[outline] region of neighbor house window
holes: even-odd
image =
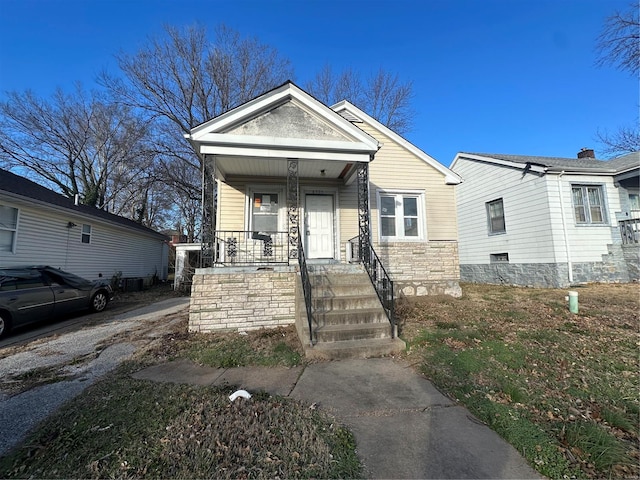
[[[91,243],[91,225],[85,224],[83,224],[82,227],[81,239],[82,243],[88,244]]]
[[[274,232],[278,231],[279,194],[275,193],[263,193],[253,192],[251,198],[251,230],[257,232]]]
[[[380,220],[380,235],[383,240],[401,239],[408,240],[417,240],[423,238],[422,225],[422,194],[380,192],[378,200]]]
[[[572,185],[572,193],[575,221],[579,224],[602,224],[606,223],[606,219],[604,207],[604,202],[603,187],[600,185]]]
[[[506,232],[504,211],[503,204],[503,199],[501,198],[496,200],[488,202],[486,204],[489,234],[498,234]]]
[[[0,204],[0,252],[14,252],[17,231],[18,215],[18,209]]]
[[[629,200],[631,217],[634,218],[640,218],[640,195],[637,193],[629,193]]]

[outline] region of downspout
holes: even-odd
[[[573,269],[572,265],[570,247],[568,239],[567,227],[565,217],[565,211],[564,206],[562,185],[561,178],[565,172],[563,169],[558,176],[558,187],[559,191],[561,212],[563,232],[566,255],[567,259],[568,269],[568,279],[570,284],[574,283],[573,282]]]

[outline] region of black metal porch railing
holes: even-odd
[[[635,244],[640,243],[640,219],[634,219],[622,220],[618,222],[619,224],[620,233],[623,244]]]
[[[243,231],[214,231],[213,259],[215,259],[214,264],[233,265],[238,266],[260,264],[289,264],[289,245],[287,232],[265,232]]]
[[[377,254],[369,241],[365,241],[362,246],[360,236],[358,236],[349,240],[350,248],[350,255],[349,262],[359,262],[363,263],[387,316],[392,327],[392,336],[395,336],[396,327],[394,313],[394,293],[393,282],[390,278]]]
[[[300,270],[302,284],[305,304],[309,330],[310,345],[313,346],[312,314],[312,289],[306,262],[306,258],[303,247],[300,235],[298,238],[298,259]]]

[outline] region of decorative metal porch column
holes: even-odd
[[[366,265],[370,265],[370,221],[369,198],[369,192],[368,163],[358,163],[357,168],[357,181],[358,203],[359,237],[360,260]]]
[[[204,159],[202,169],[202,199],[201,242],[200,268],[212,267],[215,262],[215,226],[216,204],[217,197],[216,190],[216,167],[214,155],[204,155]]]
[[[298,259],[299,255],[298,249],[300,232],[299,221],[299,190],[298,159],[288,159],[287,192],[287,209],[289,250],[288,259]]]

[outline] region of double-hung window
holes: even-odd
[[[251,193],[251,222],[250,229],[255,232],[278,232],[279,193],[266,193],[257,191]]]
[[[92,229],[91,225],[87,224],[83,224],[82,227],[81,238],[81,242],[86,244],[90,244],[91,242],[91,237]]]
[[[506,229],[504,212],[503,199],[501,198],[486,203],[487,218],[489,235],[506,233]]]
[[[18,209],[0,204],[0,252],[14,252],[17,231],[18,217]]]
[[[422,199],[423,197],[421,193],[398,193],[380,192],[378,197],[380,226],[380,236],[382,240],[419,240],[424,238],[423,227]]]
[[[607,221],[605,211],[603,189],[602,185],[572,185],[572,196],[575,220],[577,224],[606,224]]]

